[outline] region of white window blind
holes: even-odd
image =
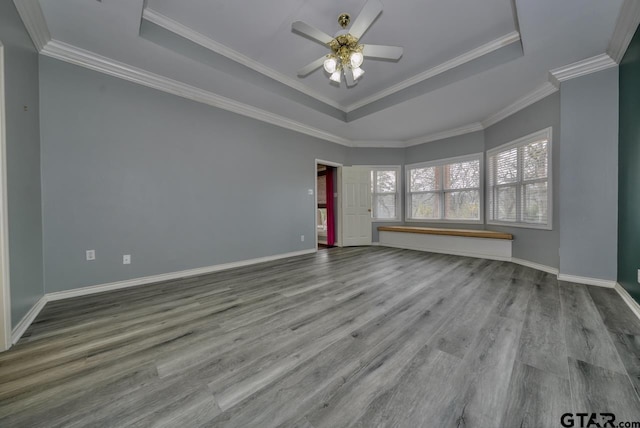
[[[551,179],[551,127],[530,135],[487,152],[488,160],[488,213],[489,223],[498,224],[509,224],[520,227],[551,228],[551,204],[552,199],[550,183]]]
[[[372,216],[375,221],[400,221],[400,199],[399,186],[400,166],[394,166],[392,167],[378,167],[372,168],[371,175],[372,211]]]
[[[416,220],[451,222],[480,222],[482,210],[481,183],[481,154],[474,155],[407,166],[407,220]]]

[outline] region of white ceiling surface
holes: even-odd
[[[182,56],[140,37],[139,30],[143,0],[40,0],[44,15],[53,38],[112,59],[132,65],[283,116],[348,139],[363,141],[394,141],[411,139],[480,121],[547,82],[547,71],[606,52],[623,0],[515,0],[525,56],[349,123],[338,120],[263,88]],[[352,102],[508,33],[515,29],[510,0],[393,0],[383,0],[386,9],[363,38],[363,42],[404,46],[405,54],[398,63],[365,61],[365,78],[353,89],[331,87],[321,69],[300,81],[342,103]],[[147,6],[231,48],[289,76],[295,76],[297,69],[326,52],[321,46],[290,31],[291,22],[301,19],[331,34],[338,30],[336,15],[344,11],[357,15],[365,0],[326,0],[251,2],[196,0],[149,0]]]
[[[383,12],[361,39],[363,43],[404,46],[404,55],[398,63],[366,59],[362,67],[366,71],[360,83],[349,90],[330,84],[324,70],[318,70],[300,81],[345,106],[475,48],[516,30],[510,0],[486,0],[480,1],[458,0],[437,1],[396,0],[386,1]],[[188,0],[180,2],[173,0],[149,0],[146,6],[192,29],[292,78],[297,78],[296,72],[299,68],[328,53],[329,49],[291,31],[291,23],[300,19],[333,36],[341,29],[337,22],[337,16],[342,12],[349,13],[354,21],[367,0],[331,1],[305,0],[283,0],[264,2],[254,2],[249,9],[245,3],[233,0],[212,1],[208,0]],[[453,26],[465,31],[445,31]]]

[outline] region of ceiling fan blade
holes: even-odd
[[[351,69],[347,67],[344,71],[345,76],[346,84],[348,87],[352,87],[356,85],[358,81],[354,79],[353,73]]]
[[[303,77],[309,74],[319,68],[323,66],[326,56],[323,56],[298,70],[297,74],[299,75],[297,76]]]
[[[369,0],[365,5],[359,15],[354,22],[349,31],[350,34],[359,39],[360,39],[382,11],[383,7],[382,3],[378,0]]]
[[[398,60],[403,54],[403,48],[394,46],[374,45],[369,45],[365,44],[362,52],[365,57],[374,58],[394,60]]]
[[[324,45],[326,45],[332,41],[333,37],[314,27],[302,21],[297,21],[292,23],[292,30],[308,37]]]

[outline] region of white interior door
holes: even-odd
[[[348,246],[371,245],[372,239],[371,196],[370,169],[366,167],[355,167],[343,167],[342,180],[342,196],[343,202],[342,206],[343,214],[343,246]]]

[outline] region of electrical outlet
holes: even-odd
[[[95,260],[96,256],[95,254],[95,250],[87,250],[86,253],[86,260],[89,261]]]
[[[305,240],[305,236],[303,235],[301,235],[301,242],[304,242]]]
[[[308,195],[312,195],[314,194],[314,190],[312,189],[308,189]]]
[[[131,264],[131,255],[123,255],[123,264]]]

